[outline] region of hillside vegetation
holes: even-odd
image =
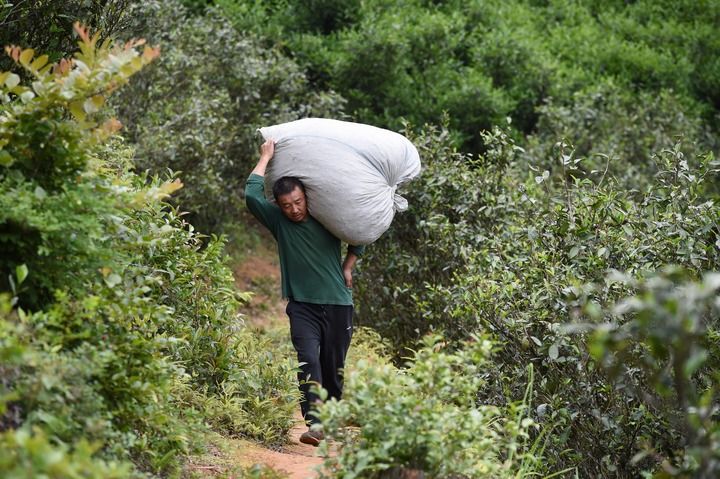
[[[0,466],[19,478],[29,469],[53,477],[160,477],[181,475],[184,458],[204,448],[203,431],[253,437],[270,445],[283,442],[295,407],[294,359],[245,326],[240,311],[247,294],[234,289],[227,253],[246,253],[256,225],[243,210],[242,183],[257,159],[256,128],[312,115],[371,123],[405,133],[419,148],[424,170],[403,192],[411,206],[363,256],[356,281],[357,321],[367,328],[356,344],[368,361],[348,375],[347,399],[321,408],[328,434],[340,442],[339,454],[325,464],[336,477],[390,477],[405,468],[437,477],[716,477],[720,472],[719,390],[720,224],[717,151],[720,120],[720,3],[712,1],[599,1],[173,0],[72,2],[64,17],[43,2],[0,3],[1,40],[11,44],[0,80]],[[71,64],[68,17],[97,25],[105,36],[148,40],[111,43],[76,26],[80,49]],[[28,28],[28,17],[47,24]]]

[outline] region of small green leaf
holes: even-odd
[[[112,288],[119,284],[122,280],[122,279],[118,274],[114,273],[109,275],[109,276],[105,278],[105,281],[108,286]]]
[[[28,274],[28,267],[24,264],[23,264],[16,267],[16,276],[18,281],[18,285],[22,284],[25,279],[27,278]]]
[[[88,98],[83,104],[83,108],[86,113],[91,114],[96,113],[103,105],[106,99],[101,95],[96,95],[91,98]]]
[[[557,345],[553,344],[554,345],[551,345],[548,351],[549,357],[553,360],[557,360],[559,356],[559,351]]]
[[[11,73],[10,73],[5,80],[5,85],[10,89],[15,88],[20,82],[20,78],[17,74]]]
[[[22,52],[19,57],[19,61],[23,66],[27,66],[34,55],[34,50],[32,49],[27,49],[23,51]]]
[[[15,160],[10,153],[5,150],[0,150],[0,166],[3,166],[7,167],[11,166],[14,162]]]
[[[48,55],[41,55],[41,56],[37,58],[31,63],[30,68],[35,70],[39,70],[47,64],[49,59]]]
[[[84,109],[84,105],[82,101],[76,101],[71,103],[69,107],[70,111],[76,119],[82,122],[86,118],[86,114]]]
[[[686,377],[690,378],[706,361],[708,357],[708,352],[704,350],[700,350],[692,355],[687,361],[684,365],[684,370]]]
[[[20,95],[20,98],[23,103],[26,103],[30,101],[35,97],[35,93],[31,91],[27,90]]]

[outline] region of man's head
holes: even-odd
[[[290,220],[294,222],[303,222],[307,217],[307,205],[304,185],[298,178],[286,176],[277,180],[273,186],[273,195],[283,214]]]

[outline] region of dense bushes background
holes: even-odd
[[[514,405],[522,403],[528,469],[509,469],[507,473],[574,471],[580,477],[716,477],[719,467],[717,277],[720,248],[717,172],[720,47],[715,31],[720,19],[718,2],[620,1],[345,1],[153,0],[138,5],[115,1],[67,4],[68,17],[86,17],[112,34],[145,36],[164,53],[109,102],[126,126],[125,141],[114,136],[118,123],[103,121],[111,79],[135,74],[139,67],[127,52],[114,67],[102,46],[87,70],[78,63],[31,85],[47,61],[14,49],[13,73],[0,75],[0,259],[2,302],[0,328],[0,442],[9,468],[46,470],[45,451],[55,451],[61,468],[95,470],[98,477],[178,473],[181,455],[198,446],[194,439],[208,425],[227,434],[247,434],[275,444],[283,438],[295,400],[290,360],[244,328],[236,310],[244,296],[233,289],[224,256],[225,238],[198,234],[245,231],[240,187],[256,158],[255,128],[305,116],[348,118],[404,131],[420,148],[425,170],[406,190],[411,207],[364,256],[357,283],[359,321],[383,334],[396,358],[420,350],[406,369],[372,366],[349,389],[348,401],[326,409],[331,434],[364,447],[352,449],[331,465],[371,478],[404,466],[450,475],[416,440],[435,440],[411,431],[457,403],[455,396],[417,413],[412,422],[393,428],[390,443],[373,427],[393,424],[407,400],[424,397],[422,367],[467,357],[475,346],[459,346],[477,334],[493,337],[498,351],[477,356],[460,382],[476,388],[475,404],[462,404],[510,425]],[[1,2],[0,39],[8,43],[46,46],[52,62],[72,52],[66,21],[52,2]],[[449,357],[436,342],[423,350],[423,335],[443,332]],[[362,421],[364,414],[368,436],[350,437],[344,427]],[[488,465],[498,465],[509,452],[489,448]],[[417,388],[417,398],[402,395],[405,386]],[[372,392],[383,391],[382,404],[372,403]],[[471,445],[485,437],[462,437]]]
[[[693,462],[684,460],[681,447],[688,445],[687,427],[670,418],[685,417],[692,409],[685,403],[657,399],[684,394],[671,384],[653,394],[652,381],[637,372],[648,366],[641,358],[661,344],[670,349],[657,353],[663,360],[681,361],[680,370],[691,368],[687,379],[713,402],[718,398],[712,382],[719,351],[710,339],[717,334],[717,316],[711,312],[695,314],[696,335],[685,339],[705,351],[694,360],[663,340],[656,344],[636,335],[634,328],[625,328],[623,352],[642,367],[626,369],[616,390],[573,323],[623,324],[626,319],[612,317],[610,304],[634,293],[636,286],[617,283],[607,271],[625,271],[631,278],[645,278],[668,263],[685,267],[685,277],[699,279],[703,271],[718,270],[720,256],[717,207],[704,186],[716,180],[717,165],[711,154],[687,158],[678,149],[664,150],[654,157],[659,173],[643,191],[625,189],[628,179],[617,180],[602,170],[588,177],[579,167],[583,160],[575,157],[571,145],[555,144],[554,174],[524,162],[524,153],[500,129],[483,135],[488,153],[477,157],[460,153],[452,148],[447,131],[432,127],[414,139],[427,163],[419,181],[411,183],[406,191],[412,208],[396,219],[393,228],[369,249],[363,264],[359,295],[361,321],[377,329],[394,344],[412,347],[424,333],[438,329],[455,338],[464,338],[476,331],[492,331],[503,345],[487,375],[491,384],[480,392],[483,401],[503,405],[508,398],[520,398],[526,384],[525,366],[536,365],[535,399],[537,419],[553,428],[546,452],[558,469],[576,465],[584,475],[635,476],[653,461],[638,461],[635,454],[644,448],[674,464],[694,470]],[[677,327],[654,316],[650,320],[658,335],[678,336]],[[689,366],[697,360],[708,368]],[[693,306],[695,299],[683,300]]]
[[[34,48],[50,56],[51,61],[56,61],[76,49],[76,36],[72,27],[77,20],[98,30],[103,38],[110,38],[119,34],[127,27],[128,11],[132,2],[128,0],[96,0],[91,2],[82,0],[69,0],[61,2],[50,0],[36,0],[32,2],[2,0],[0,4],[0,45],[4,46],[13,44],[26,48]],[[0,71],[11,70],[14,66],[12,59],[3,56],[0,60]]]
[[[220,231],[238,218],[245,205],[240,194],[247,173],[253,167],[257,151],[257,130],[260,126],[293,120],[307,116],[340,116],[344,100],[331,91],[318,91],[310,88],[304,72],[295,62],[273,50],[266,49],[255,39],[235,30],[227,19],[211,8],[202,16],[193,16],[176,0],[154,0],[134,6],[130,14],[135,20],[130,31],[164,47],[162,57],[117,97],[116,102],[119,117],[129,125],[127,136],[136,146],[136,169],[162,173],[168,168],[181,173],[186,186],[177,196],[177,201],[190,210],[192,224],[204,231]]]
[[[359,120],[399,129],[403,118],[415,125],[437,122],[443,111],[449,112],[451,131],[466,151],[476,152],[483,148],[477,134],[510,116],[518,133],[535,133],[544,114],[540,108],[549,101],[570,108],[577,92],[592,91],[612,80],[632,97],[641,92],[676,95],[680,100],[674,112],[654,112],[659,119],[680,114],[712,121],[718,113],[718,43],[713,27],[720,19],[720,9],[716,3],[639,1],[635,2],[598,1],[577,2],[469,1],[430,2],[422,0],[391,2],[381,0],[340,2],[279,0],[261,3],[242,0],[217,0],[241,31],[253,31],[265,36],[267,43],[279,45],[307,68],[316,86],[333,88],[348,100],[348,111]]]

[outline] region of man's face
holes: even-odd
[[[307,216],[307,211],[306,198],[304,193],[297,185],[291,192],[278,197],[277,203],[284,215],[290,220],[294,222],[301,222],[305,220]]]

